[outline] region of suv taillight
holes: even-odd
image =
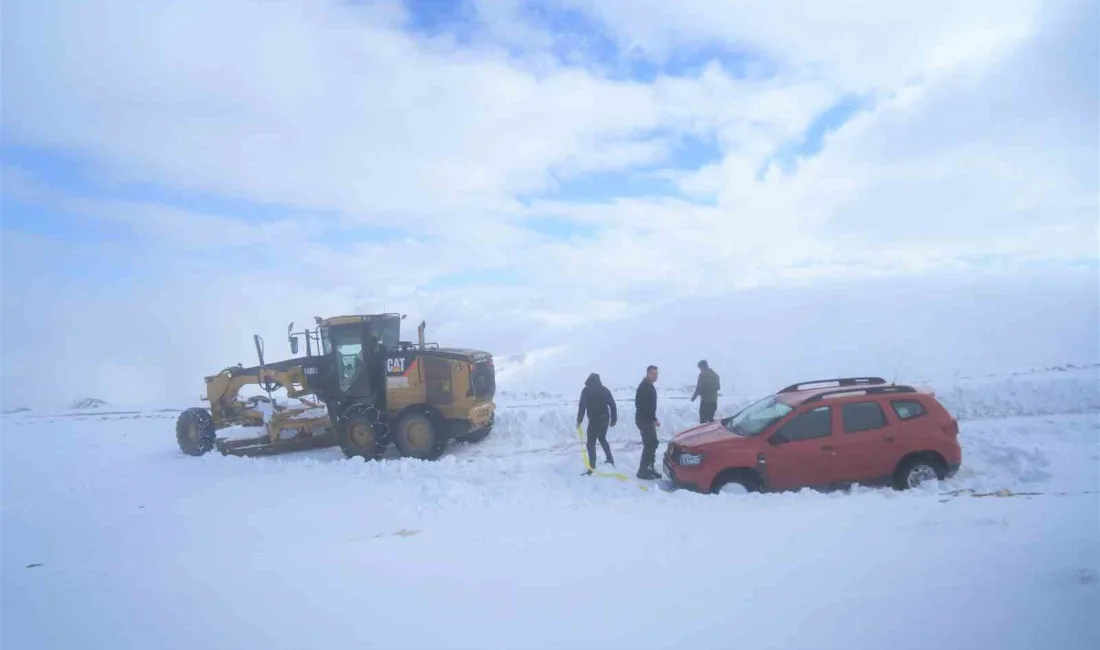
[[[944,431],[949,435],[956,437],[959,435],[959,428],[957,419],[953,418],[949,424],[944,427]]]

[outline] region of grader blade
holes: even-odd
[[[229,455],[245,457],[256,457],[267,456],[332,447],[338,443],[334,433],[330,433],[290,439],[278,440],[273,443],[267,435],[244,439],[220,439],[216,441],[217,448],[224,455]]]

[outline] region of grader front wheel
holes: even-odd
[[[409,413],[400,419],[394,432],[394,442],[403,456],[433,461],[438,459],[444,451],[446,441],[439,429],[428,416],[418,413]]]
[[[177,419],[176,429],[179,448],[186,454],[194,456],[200,456],[212,450],[215,445],[216,434],[214,422],[209,412],[204,408],[193,407],[183,411]]]

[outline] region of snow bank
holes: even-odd
[[[1100,277],[1094,264],[1085,269],[1014,276],[874,278],[848,282],[813,283],[734,292],[655,306],[649,313],[614,322],[594,323],[556,342],[558,354],[531,361],[521,376],[502,378],[501,389],[570,392],[591,372],[599,372],[607,386],[635,385],[649,363],[660,366],[663,386],[678,386],[695,382],[697,360],[705,358],[721,376],[726,391],[753,394],[811,378],[860,375],[949,378],[954,375],[996,374],[1068,363],[1100,364]]]
[[[1100,411],[1100,368],[1094,366],[1084,369],[1027,373],[1010,376],[963,380],[959,382],[935,385],[937,396],[952,413],[961,420],[1015,416],[1042,415],[1062,413],[1083,413]]]

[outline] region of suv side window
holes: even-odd
[[[874,401],[866,401],[864,402],[846,403],[842,405],[842,419],[845,433],[854,433],[882,428],[887,426],[886,416],[878,402]]]
[[[802,440],[829,437],[832,433],[831,406],[822,406],[797,416],[781,427],[777,432],[792,442]]]
[[[896,400],[891,402],[891,405],[900,420],[905,421],[925,415],[927,412],[924,407],[920,402],[912,400]]]

